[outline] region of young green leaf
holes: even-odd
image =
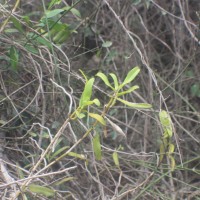
[[[60,180],[55,182],[53,185],[58,186],[69,181],[71,181],[77,179],[73,177],[68,177],[64,178]]]
[[[87,77],[84,72],[80,69],[79,70],[87,83],[88,80]]]
[[[119,86],[118,80],[115,74],[111,73],[110,74],[110,75],[112,78],[114,82],[115,91],[116,90],[117,90]]]
[[[97,99],[96,99],[89,101],[85,102],[84,106],[88,106],[94,104],[98,106],[100,106],[100,101]]]
[[[68,26],[67,28],[57,33],[53,38],[53,42],[56,44],[61,44],[67,40],[70,36],[71,34],[71,32]]]
[[[19,35],[19,31],[15,28],[6,28],[4,32],[7,34],[13,34],[18,33]]]
[[[133,86],[127,90],[119,93],[117,95],[118,97],[128,93],[130,93],[139,88],[140,87],[136,85],[134,86]]]
[[[43,45],[49,48],[50,49],[52,45],[50,41],[49,41],[45,38],[39,36],[39,37],[36,38],[36,40],[38,43]]]
[[[61,9],[56,9],[52,10],[49,11],[48,9],[45,14],[46,14],[46,18],[50,18],[55,16],[63,12],[65,10]]]
[[[91,101],[93,101],[95,105],[100,106],[100,102],[99,99],[95,98],[95,99]]]
[[[81,18],[81,13],[79,12],[80,11],[74,8],[73,8],[70,10],[72,14],[80,18]]]
[[[168,149],[169,154],[175,153],[174,152],[175,146],[174,145],[170,143]]]
[[[13,17],[11,17],[11,22],[12,20],[13,24],[17,30],[21,33],[25,32],[24,31],[21,23],[17,18]]]
[[[95,119],[103,125],[104,125],[105,127],[106,123],[104,119],[101,115],[94,113],[88,113],[88,114],[90,117]]]
[[[171,122],[170,117],[166,111],[165,110],[161,110],[159,113],[160,123],[161,121],[162,126],[166,127],[170,126]]]
[[[89,101],[90,101],[92,93],[92,89],[93,85],[95,79],[93,78],[90,79],[86,82],[85,87],[80,99],[79,106],[81,107],[85,106],[85,104]]]
[[[17,71],[17,68],[19,60],[19,53],[17,49],[13,46],[10,48],[10,60],[11,66],[13,71]]]
[[[102,158],[102,153],[101,149],[100,138],[99,134],[96,134],[93,139],[92,144],[93,142],[93,149],[95,157],[97,160],[101,160]]]
[[[80,119],[84,118],[85,116],[85,114],[81,112],[83,111],[81,110],[82,111],[78,111],[76,110],[75,112],[77,117]]]
[[[34,184],[30,184],[28,187],[31,192],[38,194],[43,195],[47,197],[53,197],[55,195],[55,191],[47,187],[42,186]]]
[[[159,117],[161,124],[163,128],[164,133],[164,137],[168,137],[171,138],[173,134],[171,120],[170,116],[165,110],[161,110],[159,113]]]
[[[170,162],[170,170],[173,171],[174,171],[174,170],[176,166],[175,160],[173,156],[169,156]]]
[[[164,157],[165,153],[165,147],[163,143],[160,145],[160,153],[159,162],[161,163]]]
[[[106,75],[101,72],[99,72],[95,75],[102,79],[103,82],[109,87],[113,90],[115,89],[111,86],[111,85]]]
[[[31,44],[26,44],[25,46],[26,50],[30,52],[31,53],[35,54],[39,54],[39,52],[37,48],[36,48]]]
[[[67,6],[63,8],[64,10],[69,11],[74,15],[80,18],[81,18],[81,13],[79,12],[80,11],[75,8],[69,7],[71,6]]]
[[[74,152],[70,152],[66,155],[68,155],[72,157],[78,158],[82,160],[86,160],[86,159],[85,155],[76,153]]]
[[[148,109],[152,107],[152,105],[151,104],[143,103],[134,103],[118,98],[117,99],[117,100],[130,107],[137,109]]]
[[[75,8],[70,6],[65,6],[67,7],[63,7],[64,10],[68,12],[70,11],[72,14],[80,18],[81,18],[81,13],[79,12],[80,11]]]
[[[57,5],[61,3],[63,1],[61,0],[53,0],[49,3],[48,10],[54,6],[55,5]]]
[[[112,154],[113,160],[114,162],[117,167],[119,167],[119,159],[118,154],[119,153],[115,152]]]
[[[50,156],[49,160],[52,160],[53,159],[58,155],[64,151],[69,148],[69,146],[65,146],[60,148],[54,153],[52,153],[54,154]]]
[[[94,101],[93,100],[85,102],[83,106],[88,106],[94,104]]]
[[[140,70],[140,68],[139,67],[135,67],[130,71],[129,71],[121,86],[122,87],[127,84],[134,80],[135,77],[139,74]]]

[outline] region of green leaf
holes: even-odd
[[[115,89],[111,86],[111,85],[106,75],[101,72],[99,72],[95,75],[102,79],[103,82],[109,87],[113,90]]]
[[[94,113],[88,113],[89,116],[95,119],[103,125],[105,126],[106,124],[106,122],[102,116],[98,114]]]
[[[61,44],[66,41],[67,41],[71,34],[71,32],[69,28],[70,27],[66,27],[66,29],[62,30],[55,34],[55,36],[53,38],[53,42],[57,44]]]
[[[11,17],[11,22],[12,20],[13,24],[17,30],[21,33],[25,32],[24,31],[22,27],[22,24],[21,23],[17,18]]]
[[[69,11],[73,12],[71,13],[80,18],[81,18],[81,13],[79,12],[80,11],[74,8],[73,8]]]
[[[160,146],[160,153],[159,162],[161,163],[164,157],[165,153],[165,145],[162,143]]]
[[[134,67],[133,69],[129,71],[121,86],[122,87],[127,84],[134,80],[135,77],[139,74],[140,70],[140,68],[138,67]]]
[[[67,6],[63,8],[65,11],[69,11],[74,15],[80,18],[81,18],[81,13],[79,12],[80,11],[75,8],[69,7],[71,6]]]
[[[80,111],[74,111],[76,112],[76,116],[80,119],[84,118],[85,116],[85,114]]]
[[[94,104],[94,101],[93,100],[85,102],[83,106],[88,106]]]
[[[169,144],[168,151],[169,155],[170,154],[174,153],[175,146],[173,144]]]
[[[171,119],[169,115],[165,110],[161,110],[159,113],[159,117],[162,127],[163,127],[164,135],[165,139],[167,137],[171,138],[173,133],[172,128]]]
[[[163,138],[166,138],[164,139],[169,138],[169,136],[168,131],[164,131],[163,134]]]
[[[58,186],[69,181],[75,180],[75,178],[73,177],[68,177],[64,178],[60,180],[55,182],[53,185]]]
[[[102,46],[102,47],[107,48],[111,46],[112,46],[112,42],[111,41],[107,41],[103,43]]]
[[[174,170],[176,166],[175,160],[173,156],[169,156],[170,162],[170,170],[173,171],[174,171]]]
[[[53,36],[57,34],[55,33],[58,33],[64,30],[65,30],[69,29],[69,25],[68,24],[58,23],[55,24],[54,20],[50,20],[50,18],[47,22],[50,29],[50,34]],[[46,24],[46,21],[45,22]]]
[[[31,192],[38,194],[43,195],[47,197],[53,197],[55,195],[55,191],[47,187],[42,186],[33,184],[30,184],[28,187]]]
[[[13,46],[10,48],[10,54],[9,52],[11,66],[13,71],[17,71],[17,68],[19,60],[19,54],[17,49]]]
[[[61,9],[56,9],[52,10],[49,11],[48,9],[45,14],[46,14],[46,18],[49,19],[47,18],[51,18],[63,12],[65,10]]]
[[[25,46],[26,50],[30,52],[31,53],[35,54],[39,54],[38,48],[37,50],[33,45],[27,44]]]
[[[140,87],[136,85],[134,86],[133,86],[127,90],[119,93],[117,95],[118,97],[128,93],[130,93],[139,88]]]
[[[88,80],[87,77],[84,72],[80,69],[79,70],[87,83]]]
[[[95,157],[97,160],[101,160],[102,158],[102,153],[101,149],[100,138],[99,134],[96,134],[94,137],[92,143],[93,141],[93,149]]]
[[[52,160],[53,159],[62,152],[69,148],[68,146],[63,146],[65,147],[59,148],[52,156],[51,155],[49,160]]]
[[[81,18],[81,13],[79,12],[80,11],[74,8],[69,7],[69,8],[65,10],[69,10],[70,8],[70,12],[74,15],[80,18]]]
[[[112,154],[113,160],[114,162],[117,167],[119,167],[119,159],[118,154],[119,153],[115,152]]]
[[[26,16],[22,16],[23,21],[29,25],[31,25],[30,17],[25,15]]]
[[[48,10],[55,5],[57,5],[61,3],[63,1],[61,0],[52,0],[49,5],[48,8]]]
[[[72,157],[78,158],[83,160],[87,160],[86,159],[85,155],[76,153],[74,152],[70,152],[66,155],[68,155]]]
[[[159,118],[161,123],[163,127],[167,127],[171,125],[171,120],[169,115],[165,110],[161,110],[159,113]]]
[[[100,102],[99,99],[95,98],[93,101],[95,105],[100,106]]]
[[[52,45],[50,42],[50,41],[47,40],[47,39],[40,36],[36,38],[36,40],[38,43],[43,45],[49,48],[50,49]]]
[[[6,28],[5,31],[5,33],[9,34],[18,33],[20,32],[15,28]]]
[[[93,78],[90,79],[86,82],[85,87],[80,99],[79,105],[80,107],[84,107],[88,101],[90,101],[92,93],[92,89],[93,85],[95,79]]]
[[[40,28],[41,32],[47,30],[46,26],[47,27],[49,27],[48,33],[47,31],[43,36],[47,38],[48,40],[50,35],[53,41],[54,39],[56,42],[61,39],[60,38],[64,36],[65,32],[67,35],[66,37],[69,37],[71,33],[71,30],[69,25],[68,24],[64,24],[59,22],[55,23],[55,21],[50,18],[51,19],[47,19],[43,18],[42,20],[41,18],[41,23],[36,25]],[[60,33],[61,32],[63,33]]]
[[[116,90],[117,90],[119,86],[117,76],[115,74],[111,73],[110,74],[110,75],[112,78],[114,82],[115,91]]]
[[[95,100],[88,101],[84,103],[84,106],[88,106],[94,104],[98,106],[100,106],[100,101],[97,99],[93,99]]]
[[[118,98],[117,99],[117,100],[130,107],[137,109],[148,109],[152,107],[152,105],[151,104],[143,103],[134,103]]]

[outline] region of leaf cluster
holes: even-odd
[[[159,113],[159,117],[161,125],[162,125],[163,133],[162,142],[160,146],[160,161],[161,163],[165,154],[169,159],[170,161],[170,167],[171,171],[174,171],[175,167],[175,160],[173,155],[175,148],[174,144],[172,144],[171,139],[173,135],[173,131],[172,122],[169,113],[168,114],[165,110],[161,110]]]
[[[135,67],[129,71],[124,80],[122,83],[119,83],[117,76],[113,73],[108,74],[112,79],[113,80],[113,84],[111,84],[107,75],[101,72],[96,73],[96,77],[99,77],[104,83],[107,86],[112,90],[112,94],[109,101],[104,107],[105,108],[102,112],[101,114],[88,112],[88,106],[95,104],[96,106],[100,106],[100,102],[98,98],[96,98],[92,99],[92,91],[95,80],[94,76],[93,78],[88,79],[84,73],[80,70],[85,80],[85,86],[79,101],[79,106],[71,116],[71,119],[75,120],[77,118],[82,118],[86,117],[86,113],[89,118],[93,118],[95,121],[93,125],[92,124],[92,129],[94,130],[97,124],[102,124],[100,125],[105,126],[106,124],[105,116],[109,109],[111,109],[114,105],[117,100],[127,106],[131,107],[135,109],[148,109],[152,107],[150,104],[144,103],[136,103],[127,101],[121,98],[123,95],[128,94],[139,88],[139,86],[135,85],[126,90],[124,90],[125,85],[126,86],[134,80],[139,73],[140,72],[140,68],[139,67]],[[101,160],[102,158],[101,146],[100,141],[100,136],[97,132],[93,139],[93,148],[95,156],[97,160]],[[115,165],[119,167],[119,160],[117,152],[113,153],[113,157]],[[108,122],[120,132],[120,134],[125,135],[121,129],[121,128],[116,125],[108,119]]]

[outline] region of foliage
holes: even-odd
[[[173,145],[171,141],[173,134],[173,129],[171,119],[169,115],[165,110],[161,110],[159,113],[159,118],[162,126],[163,132],[162,144],[160,146],[160,162],[162,162],[165,153],[170,160],[170,169],[173,171],[175,168],[175,160],[173,156],[173,155],[175,148],[174,143]]]
[[[94,199],[187,199],[198,199],[199,190],[196,186],[196,178],[199,174],[199,156],[197,152],[199,145],[199,100],[200,94],[199,71],[199,41],[198,34],[200,18],[196,0],[182,2],[168,1],[132,0],[107,1],[91,0],[78,0],[22,1],[0,1],[0,88],[0,129],[0,176],[2,180],[0,187],[0,196],[9,199]]]

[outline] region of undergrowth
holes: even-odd
[[[184,1],[123,0],[115,1],[92,1],[74,0],[28,1],[19,0],[15,1],[0,1],[0,54],[0,82],[1,86],[0,95],[0,180],[0,199],[21,199],[25,200],[36,199],[92,199],[112,200],[129,199],[200,199],[199,136],[199,99],[200,95],[199,48],[200,43],[198,38],[200,15],[200,6],[198,0]]]

